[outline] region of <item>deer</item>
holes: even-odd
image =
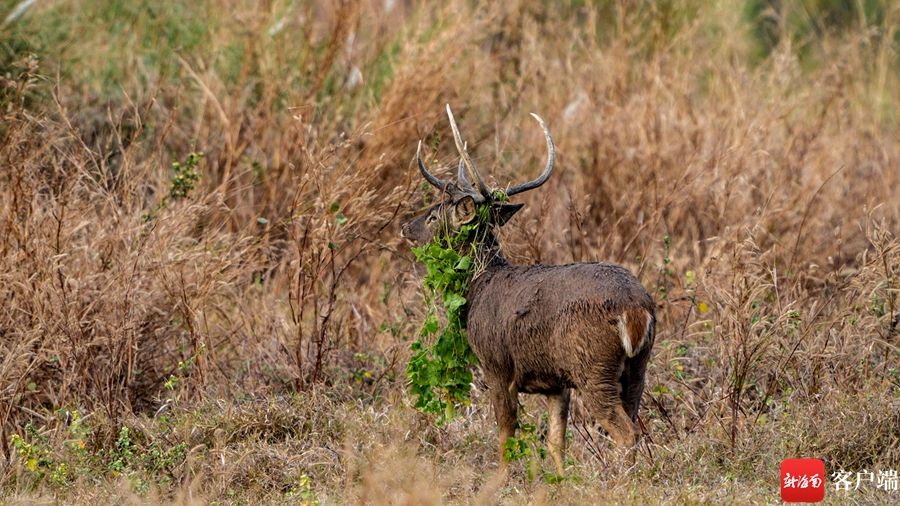
[[[417,145],[416,160],[421,176],[442,193],[438,202],[401,227],[401,236],[414,243],[427,244],[439,233],[450,233],[475,219],[478,209],[485,205],[489,210],[489,229],[478,235],[471,246],[481,270],[474,275],[467,290],[466,338],[478,359],[499,429],[500,467],[506,469],[505,444],[517,429],[518,393],[545,395],[549,412],[548,428],[545,443],[558,473],[563,474],[567,421],[573,388],[589,414],[625,452],[638,442],[637,418],[645,381],[645,374],[655,337],[655,305],[651,296],[634,275],[625,268],[611,263],[591,262],[556,265],[514,265],[505,258],[496,232],[525,206],[507,199],[542,186],[553,174],[557,150],[544,120],[532,113],[543,131],[548,153],[545,167],[536,179],[509,187],[503,192],[489,188],[468,153],[449,105],[445,108],[460,159],[455,182],[434,176],[421,156],[422,142]]]

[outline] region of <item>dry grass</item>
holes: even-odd
[[[744,4],[732,1],[580,5],[514,1],[493,5],[458,0],[430,6],[412,2],[155,2],[41,2],[0,32],[0,75],[0,399],[0,496],[12,502],[206,502],[537,503],[774,502],[779,462],[786,457],[820,457],[831,470],[900,469],[900,371],[897,364],[900,262],[900,174],[898,138],[900,8],[884,1],[864,20],[852,2],[800,2],[762,13],[767,22],[754,24]],[[626,469],[604,441],[598,452],[576,433],[569,474],[558,484],[537,458],[516,465],[508,482],[493,477],[495,428],[483,392],[464,418],[440,429],[411,409],[402,381],[408,345],[423,312],[412,256],[397,237],[398,223],[428,200],[411,163],[417,140],[424,139],[447,168],[455,164],[443,110],[451,102],[476,158],[499,186],[534,175],[544,156],[541,134],[526,115],[533,110],[546,118],[559,148],[558,172],[504,231],[505,250],[518,263],[612,260],[632,269],[659,301],[659,332],[641,414],[649,436],[635,467]],[[171,165],[201,151],[197,185],[180,198]],[[871,488],[827,501],[890,502],[888,493]],[[541,400],[523,398],[529,420],[541,429]],[[35,456],[34,469],[10,440],[22,436]],[[759,26],[782,36],[761,54]],[[15,2],[0,3],[4,17]]]

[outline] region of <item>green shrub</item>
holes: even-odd
[[[466,296],[470,282],[478,268],[474,255],[479,236],[487,231],[490,226],[487,206],[482,206],[472,223],[464,225],[454,234],[439,234],[431,243],[413,249],[416,259],[427,267],[427,274],[423,282],[429,307],[417,339],[411,345],[413,355],[406,369],[412,392],[416,397],[415,407],[424,412],[438,415],[441,424],[456,416],[457,406],[469,404],[470,385],[472,381],[471,367],[479,362],[468,344],[465,329],[467,303]],[[447,322],[442,330],[438,314],[437,303],[442,304]],[[424,341],[436,335],[438,339],[430,346]]]

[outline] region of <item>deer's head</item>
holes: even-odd
[[[487,220],[490,227],[504,225],[524,204],[509,204],[508,197],[539,187],[548,180],[553,170],[555,161],[555,147],[547,127],[539,116],[531,114],[539,123],[544,133],[548,151],[547,163],[542,173],[534,180],[514,186],[505,191],[490,189],[469,156],[450,108],[447,104],[447,111],[456,147],[461,157],[458,168],[456,181],[442,180],[432,174],[421,157],[421,140],[418,146],[416,156],[420,173],[432,185],[441,191],[440,201],[415,218],[402,226],[401,235],[418,244],[429,243],[438,234],[453,234],[463,226],[472,222],[481,216]]]

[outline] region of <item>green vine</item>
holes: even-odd
[[[418,336],[411,346],[413,353],[406,370],[412,393],[416,396],[415,407],[423,412],[438,415],[441,424],[455,417],[458,407],[470,404],[469,392],[472,379],[471,366],[478,364],[477,358],[469,346],[465,329],[467,306],[466,296],[470,282],[479,268],[474,255],[477,246],[489,229],[489,206],[479,206],[475,220],[459,228],[455,233],[438,234],[432,242],[413,249],[416,258],[426,266],[427,272],[424,281],[428,311]],[[442,330],[438,315],[438,302],[442,305],[447,322]]]

